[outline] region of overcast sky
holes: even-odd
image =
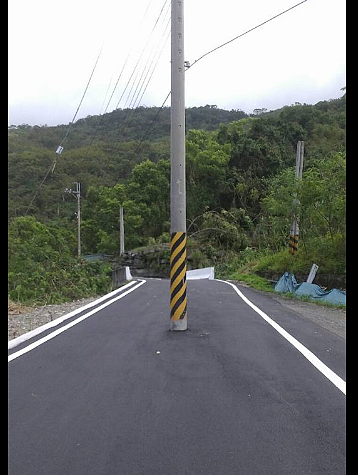
[[[89,81],[89,85],[75,120],[91,115],[98,115],[119,108],[143,106],[161,106],[170,89],[170,0],[8,0],[8,124],[50,125],[68,124],[72,121]],[[251,114],[256,107],[272,110],[297,102],[311,104],[340,97],[346,84],[346,2],[342,0],[308,0],[297,7],[202,59],[186,72],[186,107],[214,104],[223,109],[239,109]],[[192,64],[205,53],[297,4],[299,0],[184,0],[185,59]]]

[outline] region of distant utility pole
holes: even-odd
[[[297,189],[294,193],[294,198],[293,202],[294,212],[293,221],[290,232],[289,241],[289,252],[293,255],[298,251],[299,229],[299,208],[300,202],[297,196]],[[304,142],[300,140],[297,144],[296,163],[295,177],[296,179],[296,187],[298,186],[298,182],[302,179],[303,166],[304,150]]]
[[[75,182],[76,188],[75,190],[70,189],[66,188],[65,191],[66,193],[70,193],[74,195],[76,197],[77,201],[77,212],[78,232],[78,258],[82,257],[81,256],[81,207],[80,203],[81,193],[81,186],[79,182]]]
[[[186,193],[185,170],[185,75],[184,52],[184,0],[171,0],[171,7],[171,192],[171,231],[170,254],[170,330],[187,330],[187,296],[186,273],[187,266],[186,261]]]
[[[124,228],[123,211],[123,207],[120,207],[120,257],[124,252]]]

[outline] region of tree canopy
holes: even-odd
[[[140,108],[135,111],[118,111],[77,121],[69,138],[65,150],[54,163],[55,150],[66,132],[67,126],[50,127],[10,126],[9,131],[9,176],[8,181],[9,203],[9,256],[12,294],[26,287],[25,273],[39,276],[39,288],[46,289],[39,274],[51,271],[53,265],[66,267],[76,252],[76,202],[64,190],[77,182],[81,182],[82,224],[82,248],[84,253],[102,253],[117,255],[119,250],[119,209],[123,206],[125,219],[126,250],[154,242],[168,242],[170,227],[170,108],[164,108],[158,115],[158,108]],[[293,193],[296,189],[294,173],[297,142],[304,141],[305,147],[303,178],[299,188],[301,238],[305,249],[334,248],[341,269],[345,258],[346,98],[345,94],[339,99],[319,102],[315,105],[297,104],[274,111],[258,110],[249,117],[241,111],[223,111],[214,106],[187,109],[186,158],[187,216],[188,233],[208,256],[213,256],[213,250],[239,252],[249,247],[279,250],[286,245],[293,212]],[[29,262],[22,267],[18,255],[26,256]],[[47,181],[39,186],[47,172]]]

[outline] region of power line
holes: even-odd
[[[145,133],[139,144],[132,157],[131,158],[137,153],[142,143],[145,139],[155,121],[164,107],[168,99],[171,94],[171,90],[166,97],[164,101],[161,106],[157,112],[157,113],[150,124]]]
[[[97,58],[94,66],[87,84],[79,104],[73,118],[67,131],[65,136],[60,144],[61,147],[62,145],[66,139],[71,129],[79,110],[87,91],[93,75],[100,57],[103,49],[103,44]]]
[[[127,56],[118,78],[114,87],[112,93],[108,102],[105,110],[104,112],[105,114],[107,110],[114,94],[118,85],[120,79],[130,57],[132,48],[131,49]],[[149,0],[149,3],[148,3],[145,11],[140,23],[139,27],[140,29],[147,15],[149,7],[153,0]],[[106,94],[107,96],[108,91],[108,89]],[[109,90],[109,85],[108,88]]]
[[[145,52],[149,43],[150,39],[158,24],[160,18],[163,12],[165,6],[168,2],[168,0],[165,0],[165,1],[160,11],[153,27],[146,42],[146,44],[141,53],[133,70],[131,75],[119,100],[117,104],[116,109],[118,109],[120,103],[132,79],[132,78],[136,71]],[[126,102],[124,106],[125,107],[127,103],[133,87],[133,85],[127,97]]]
[[[138,144],[137,147],[130,157],[129,156],[129,161],[137,154],[142,144],[157,118],[164,107],[167,101],[171,94],[171,92],[170,90],[166,97],[161,106],[158,110],[156,114],[149,125],[144,134],[142,138]]]
[[[66,140],[73,125],[83,101],[86,94],[99,60],[102,53],[103,48],[104,44],[102,44],[100,51],[96,60],[85,89],[78,106],[71,122],[70,123],[65,135],[61,142],[56,151],[56,155],[61,154],[63,149],[63,144]],[[57,161],[57,157],[55,157],[52,163],[48,169],[43,179],[37,189],[31,200],[29,205],[25,213],[27,215],[35,199],[48,177],[50,173],[54,171]],[[118,78],[114,89],[106,108],[107,109],[112,98],[114,92],[125,67],[126,63],[125,63]],[[168,0],[165,0],[159,15],[153,28],[152,33],[155,28],[163,11],[164,7]],[[144,15],[142,19],[142,24],[146,15],[152,0],[149,0]],[[110,86],[108,86],[107,95]]]
[[[274,16],[239,35],[207,52],[201,56],[191,64],[187,61],[186,65],[186,70],[191,68],[200,61],[207,56],[242,37],[247,34],[272,21],[308,1],[304,0],[279,13]],[[58,148],[61,148],[69,133],[86,93],[95,70],[103,48],[103,45],[98,56],[85,90],[75,114],[63,140]],[[167,96],[162,105],[153,119],[139,143],[134,153],[131,158],[139,151],[140,147],[163,108],[171,93],[171,90]],[[30,203],[30,204],[25,214],[27,214],[29,209],[31,206],[40,189],[43,185],[51,170],[53,170],[56,164],[56,159],[55,159],[46,174],[44,178]],[[144,48],[130,77],[118,103],[117,108],[137,68],[146,48]],[[164,8],[168,0],[165,0],[160,12],[151,32],[151,35],[155,29],[162,14]],[[107,110],[124,68],[123,67],[112,94],[105,110]],[[127,102],[131,92],[130,92],[127,99]],[[148,10],[149,4],[148,4],[146,12]],[[58,152],[61,153],[62,149]],[[143,95],[141,97],[142,100]]]
[[[161,49],[159,49],[159,45],[155,45],[153,49],[154,53],[152,57],[150,55],[143,69],[142,73],[132,97],[129,107],[133,104],[131,111],[124,119],[118,131],[119,135],[123,132],[125,125],[131,118],[133,114],[135,109],[138,108],[147,89],[162,54],[167,43],[171,31],[167,31],[170,24],[170,17],[160,41],[164,39],[166,33],[167,35]],[[147,79],[149,74],[149,79]]]
[[[103,119],[103,115],[107,112],[110,103],[117,88],[119,81],[122,76],[124,70],[130,58],[133,48],[133,44],[128,54],[122,67],[111,94],[106,107],[105,108],[104,112],[102,112],[103,107],[105,103],[112,82],[113,74],[108,87],[101,107],[100,118],[99,122],[92,137],[89,147],[91,147],[93,143]],[[149,0],[146,8],[140,23],[139,28],[141,27],[147,15],[150,6],[153,0]]]
[[[162,50],[159,50],[159,45],[154,44],[146,62],[145,66],[143,67],[141,75],[137,83],[136,88],[132,96],[129,106],[131,108],[134,99],[134,105],[138,97],[147,77],[152,66],[157,56],[158,56],[158,61],[165,46],[167,40],[165,40]],[[170,24],[170,17],[167,22],[166,26],[159,43],[163,40],[167,32],[168,28]],[[137,95],[138,87],[141,85],[140,89]],[[165,17],[164,20],[165,22]],[[144,75],[144,80],[143,78]]]
[[[161,43],[167,30],[170,19],[158,43],[153,45],[149,55],[149,56],[141,73],[139,68],[144,54],[149,46],[155,30],[159,28],[159,23],[166,5],[168,5],[161,26],[165,23],[170,7],[170,0],[164,0],[164,1],[154,23],[146,41],[145,45],[140,54],[122,93],[117,104],[116,109],[118,109],[120,103],[128,88],[130,87],[124,106],[125,108],[130,99],[130,103],[128,109],[132,112],[125,112],[118,129],[118,133],[120,134],[124,128],[124,126],[133,112],[134,107],[139,95],[143,88],[144,82],[147,78],[155,58],[159,51],[159,55],[155,67],[156,67],[165,45],[163,46],[162,50],[159,50],[160,43]],[[119,77],[113,90],[105,111],[106,112],[116,89],[124,68],[128,61],[130,55],[128,55]],[[97,134],[99,128],[102,122],[102,116],[100,121],[96,128],[95,132],[90,144],[91,147]],[[143,17],[141,23],[142,24],[145,18],[149,5]],[[147,88],[154,71],[152,71],[149,81],[147,83],[146,88]],[[137,108],[141,102],[139,101],[136,106]],[[134,104],[132,109],[129,108]],[[135,86],[135,89],[133,93],[132,92]]]
[[[158,44],[153,45],[149,57],[146,62],[138,82],[137,80],[139,73],[139,71],[135,74],[141,62],[141,60],[150,43],[151,38],[158,27],[159,22],[163,14],[166,4],[168,8],[165,13],[161,26],[165,23],[170,7],[170,0],[165,0],[163,3],[149,34],[144,47],[127,82],[118,102],[116,109],[117,109],[123,97],[131,83],[133,76],[135,76],[131,86],[125,104],[126,105],[131,95],[132,94],[129,106],[129,109],[133,103],[134,104],[132,109],[128,112],[123,111],[124,115],[119,124],[118,133],[120,134],[124,128],[125,124],[133,113],[134,107],[138,107],[154,71],[151,74],[144,91],[137,105],[135,106],[136,101],[144,86],[144,82],[148,76],[151,67],[159,51],[159,56],[156,63],[155,68],[163,51],[165,43],[161,51],[159,49],[160,43],[161,43],[167,30],[170,18],[161,37]],[[129,53],[126,59],[106,107],[104,113],[106,113],[123,72],[131,53]],[[101,114],[100,120],[96,128],[89,146],[90,148],[92,146],[103,120],[103,115]],[[145,19],[152,0],[150,0],[140,24],[141,27]],[[133,95],[132,92],[135,84],[136,86]],[[150,59],[154,52],[154,55],[150,63]],[[107,96],[109,88],[109,86],[105,95]],[[146,71],[149,63],[149,69]]]
[[[140,104],[144,95],[146,91],[150,81],[153,75],[158,63],[161,55],[165,47],[169,37],[170,33],[170,30],[167,34],[167,37],[163,46],[162,50],[161,50],[154,66],[152,70],[149,78],[146,84],[143,92],[139,100],[138,105]],[[136,101],[141,91],[144,84],[144,82],[136,98]],[[145,80],[149,72],[149,69],[148,71],[145,78]],[[152,64],[154,62],[154,58],[153,60]]]
[[[56,155],[61,153],[63,149],[62,145],[66,140],[74,122],[87,91],[92,78],[96,68],[103,49],[103,44],[96,60],[88,81],[85,89],[73,118],[65,135],[56,151]],[[30,208],[32,204],[46,180],[51,171],[53,172],[57,162],[57,158],[55,157],[46,174],[36,191],[32,198],[28,207],[25,213],[25,217],[27,215]]]
[[[193,64],[188,67],[188,69],[195,65],[197,63],[202,59],[210,54],[227,45],[233,42],[243,36],[249,33],[262,26],[275,19],[293,9],[306,2],[308,0],[304,0],[299,3],[287,9],[256,26],[239,35],[224,43],[211,50],[204,54],[196,60],[195,60]]]
[[[191,66],[189,62],[185,62],[186,71],[191,68],[202,59],[210,54],[227,45],[238,39],[243,36],[266,24],[293,9],[308,1],[304,0],[297,4],[285,10],[265,21],[261,23],[241,34],[207,52],[197,59]],[[169,97],[171,93],[170,90],[167,96],[162,105],[158,111],[156,115],[150,124],[139,144],[131,158],[138,152],[140,147],[150,130]]]

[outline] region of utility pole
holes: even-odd
[[[170,254],[170,330],[177,331],[187,330],[187,312],[186,255],[186,193],[185,170],[185,76],[184,53],[184,0],[171,0],[171,7],[171,231]]]
[[[74,195],[77,200],[77,212],[78,232],[78,258],[82,257],[81,256],[81,208],[80,204],[81,192],[81,187],[79,182],[75,182],[76,188],[75,190],[70,189],[66,188],[65,191],[66,193],[70,193]]]
[[[120,207],[120,257],[124,252],[124,228],[123,211],[123,207]]]
[[[76,189],[74,193],[77,199],[77,211],[78,231],[78,258],[82,257],[81,256],[81,212],[80,201],[81,195],[80,188],[80,184],[79,182],[75,182],[76,186]]]
[[[294,210],[294,214],[293,221],[290,232],[289,241],[289,252],[293,255],[298,251],[299,229],[299,215],[298,217],[300,201],[297,197],[297,191],[295,191],[294,196],[293,204]],[[296,179],[296,187],[298,186],[298,182],[302,179],[303,166],[304,150],[304,142],[300,140],[297,144],[296,163],[295,177]]]

